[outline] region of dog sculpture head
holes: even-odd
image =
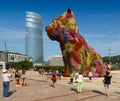
[[[68,67],[75,71],[81,71],[86,74],[90,71],[92,70],[93,72],[98,74],[100,75],[104,75],[105,71],[105,69],[101,58],[100,55],[95,52],[93,48],[90,47],[86,41],[80,34],[78,31],[78,27],[75,20],[73,12],[72,13],[71,9],[68,9],[67,12],[64,13],[57,18],[54,18],[51,24],[46,27],[46,31],[48,36],[51,40],[55,40],[59,42],[63,57],[63,62],[64,60],[65,67]]]
[[[67,12],[66,12],[62,15],[57,18],[54,18],[52,22],[52,24],[48,25],[46,29],[48,34],[49,38],[53,40],[56,40],[63,43],[64,42],[68,40],[72,40],[69,38],[76,37],[74,36],[70,36],[75,34],[74,33],[74,31],[77,32],[78,28],[76,24],[76,22],[74,18],[74,16],[71,10],[69,9],[68,8]],[[73,32],[73,33],[69,33],[69,30],[72,30]]]

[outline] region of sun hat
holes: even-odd
[[[8,71],[7,70],[7,69],[3,69],[3,73]]]

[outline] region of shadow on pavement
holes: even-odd
[[[98,93],[104,95],[106,94],[102,92],[97,90],[92,90],[92,92]]]
[[[16,93],[16,90],[12,91],[10,91],[9,94],[10,97],[13,93]]]
[[[77,92],[78,91],[74,88],[70,88],[71,91],[73,91]]]
[[[120,92],[115,91],[114,93],[120,94]]]

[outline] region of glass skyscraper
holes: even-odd
[[[26,38],[25,43],[26,41],[25,49],[26,55],[27,55],[33,58],[33,63],[36,64],[41,64],[42,66],[43,62],[43,43],[42,28],[42,18],[39,14],[32,12],[26,12]]]

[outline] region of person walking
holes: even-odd
[[[83,76],[81,72],[79,72],[77,76],[76,74],[77,78],[76,77],[77,85],[77,93],[80,93],[82,90],[82,88]]]
[[[3,97],[9,97],[9,86],[10,80],[10,76],[7,71],[7,69],[3,69],[2,77],[3,87]]]
[[[89,80],[92,80],[92,77],[93,75],[91,70],[89,73]]]
[[[53,86],[55,89],[55,84],[57,80],[57,78],[55,74],[53,74],[53,77],[52,75],[51,79],[53,83],[52,87]]]
[[[105,76],[104,77],[104,83],[105,91],[105,95],[108,96],[109,91],[109,87],[111,83],[112,74],[111,76],[110,72],[107,71]]]

